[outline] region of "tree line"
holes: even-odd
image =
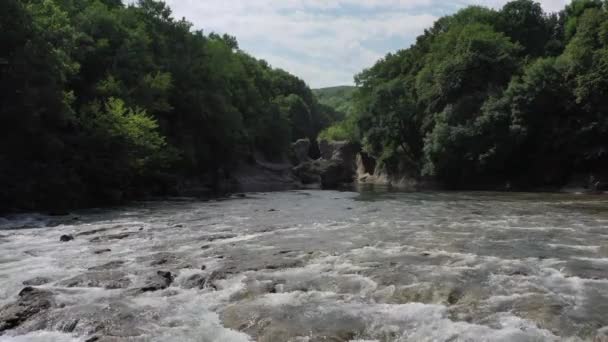
[[[388,55],[356,76],[357,89],[352,99],[355,110],[344,120],[321,133],[332,138],[356,140],[389,171],[404,172],[420,177],[431,177],[452,188],[470,188],[509,184],[523,188],[562,185],[575,175],[608,174],[608,1],[594,0],[574,0],[558,13],[545,13],[540,4],[529,0],[518,0],[507,3],[500,11],[477,6],[468,7],[452,15],[441,18],[408,48]]]
[[[161,1],[141,0],[127,6],[120,0],[4,0],[0,14],[0,93],[0,211],[11,209],[64,208],[115,203],[144,195],[169,193],[184,179],[205,179],[214,181],[227,176],[238,163],[252,159],[256,153],[270,160],[282,160],[291,142],[299,138],[315,139],[319,131],[339,118],[338,113],[318,103],[309,87],[301,80],[243,52],[234,37],[194,30],[190,22],[173,18],[170,8]]]

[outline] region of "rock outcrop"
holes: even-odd
[[[39,286],[47,284],[51,282],[52,280],[48,278],[44,277],[36,277],[22,282],[23,285],[28,286]]]
[[[58,284],[67,287],[86,287],[112,289],[124,289],[131,285],[131,281],[126,273],[120,271],[111,270],[107,271],[96,271],[84,273],[63,281]]]
[[[166,289],[173,283],[174,277],[171,272],[165,271],[158,271],[149,277],[148,278],[145,285],[139,290],[142,292],[152,292]]]
[[[50,291],[37,289],[32,287],[25,287],[19,294],[19,298],[14,302],[0,308],[0,333],[17,327],[37,315],[40,314],[56,305],[53,298],[53,295]]]
[[[411,191],[434,189],[439,188],[435,182],[429,179],[421,178],[417,170],[406,162],[406,158],[400,159],[389,166],[385,163],[380,164],[371,156],[363,152],[357,153],[356,165],[357,175],[356,177],[359,184],[377,186],[386,186],[402,190]]]
[[[298,180],[293,174],[291,168],[294,166],[289,162],[284,160],[280,161],[269,161],[264,159],[261,155],[257,155],[254,160],[248,163],[243,162],[233,171],[228,179],[221,182],[219,186],[223,191],[234,192],[250,192],[265,191],[286,190],[297,189],[300,185]]]
[[[302,162],[293,169],[294,174],[305,184],[320,184],[324,188],[335,188],[344,183],[353,183],[356,173],[356,156],[359,150],[357,145],[346,142],[330,142],[323,140],[319,143],[321,158],[317,160],[311,160]]]
[[[60,238],[60,242],[68,242],[74,240],[74,237],[71,235],[62,235]]]
[[[311,161],[309,154],[311,143],[309,139],[298,139],[293,145],[292,143],[292,147],[294,154],[295,159],[298,164],[305,163]]]

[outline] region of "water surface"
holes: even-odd
[[[608,330],[608,201],[607,197],[547,194],[334,192],[329,190],[247,194],[244,198],[205,202],[182,201],[143,203],[122,209],[89,211],[61,219],[29,215],[0,221],[0,306],[14,301],[24,282],[38,276],[49,280],[38,288],[52,290],[57,306],[0,337],[1,341],[84,341],[95,336],[100,341],[497,341],[587,341]],[[139,291],[157,271],[170,271],[175,278],[169,287],[155,291]],[[61,244],[59,236],[72,233],[76,240]]]

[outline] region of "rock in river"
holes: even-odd
[[[44,277],[35,277],[35,278],[24,281],[23,280],[23,285],[28,286],[38,286],[46,284],[51,282],[52,280],[48,278]]]
[[[62,235],[60,238],[60,242],[68,242],[74,240],[74,237],[71,235]]]
[[[165,289],[171,285],[174,279],[174,278],[171,272],[162,271],[158,271],[157,273],[149,277],[146,283],[140,290],[142,292],[149,292],[161,290]]]
[[[126,288],[132,283],[125,272],[113,271],[102,271],[100,272],[88,272],[68,279],[61,282],[60,285],[68,287],[94,287],[110,289],[119,289]]]
[[[30,287],[26,287],[19,293],[19,297],[16,302],[7,305],[0,309],[0,332],[12,329],[17,327],[34,316],[43,312],[55,306],[52,293],[50,291],[37,289]]]

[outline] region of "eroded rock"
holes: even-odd
[[[196,274],[189,277],[183,282],[182,287],[186,289],[193,289],[195,288],[202,289],[208,286],[208,276],[203,274]]]
[[[132,235],[132,233],[123,233],[111,235],[108,235],[96,237],[90,240],[91,243],[106,241],[117,240],[121,240],[126,238]]]
[[[121,289],[129,287],[131,285],[131,281],[128,277],[126,273],[118,271],[101,271],[97,272],[88,272],[74,277],[60,282],[60,285],[68,287],[94,287],[110,289]]]
[[[148,278],[145,285],[139,290],[142,292],[151,292],[156,291],[163,290],[167,288],[173,283],[174,277],[171,272],[165,271],[159,271],[153,275]]]
[[[144,339],[144,331],[139,328],[145,320],[146,315],[154,316],[158,314],[151,309],[141,310],[122,302],[115,301],[105,304],[95,304],[77,305],[55,310],[48,320],[47,329],[60,331],[82,336],[84,341],[125,342],[146,341],[150,339]]]
[[[295,158],[298,164],[301,163],[309,162],[311,160],[309,156],[309,153],[311,144],[309,139],[298,139],[292,146],[294,153]]]
[[[149,262],[149,266],[160,266],[169,265],[174,266],[178,264],[182,261],[180,257],[172,253],[161,252],[152,255],[139,257],[137,259],[138,262]]]
[[[99,249],[101,250],[97,250],[93,252],[93,253],[98,255],[106,253],[111,252],[111,249]]]
[[[26,287],[19,293],[19,297],[16,302],[7,305],[0,309],[0,332],[16,328],[33,317],[55,306],[52,292],[31,287]]]
[[[22,284],[26,286],[38,286],[50,283],[52,280],[48,278],[44,277],[35,277],[35,278],[24,281],[23,282]]]
[[[310,184],[320,182],[323,187],[328,188],[333,188],[342,183],[349,183],[353,181],[354,174],[353,169],[345,168],[342,162],[337,160],[317,160],[311,162],[303,163],[294,168],[293,172],[301,179],[304,184]]]
[[[215,235],[210,235],[203,238],[204,241],[212,242],[214,241],[221,240],[225,240],[234,238],[238,236],[239,235],[233,234],[213,234]]]
[[[105,232],[111,229],[115,229],[113,228],[99,228],[101,229],[96,229],[88,231],[81,232],[75,235],[78,237],[81,236],[85,236],[96,235],[94,234]]]
[[[92,267],[87,270],[91,271],[103,271],[112,270],[120,267],[124,265],[124,261],[116,260],[118,261],[112,261],[105,264],[100,265]]]

